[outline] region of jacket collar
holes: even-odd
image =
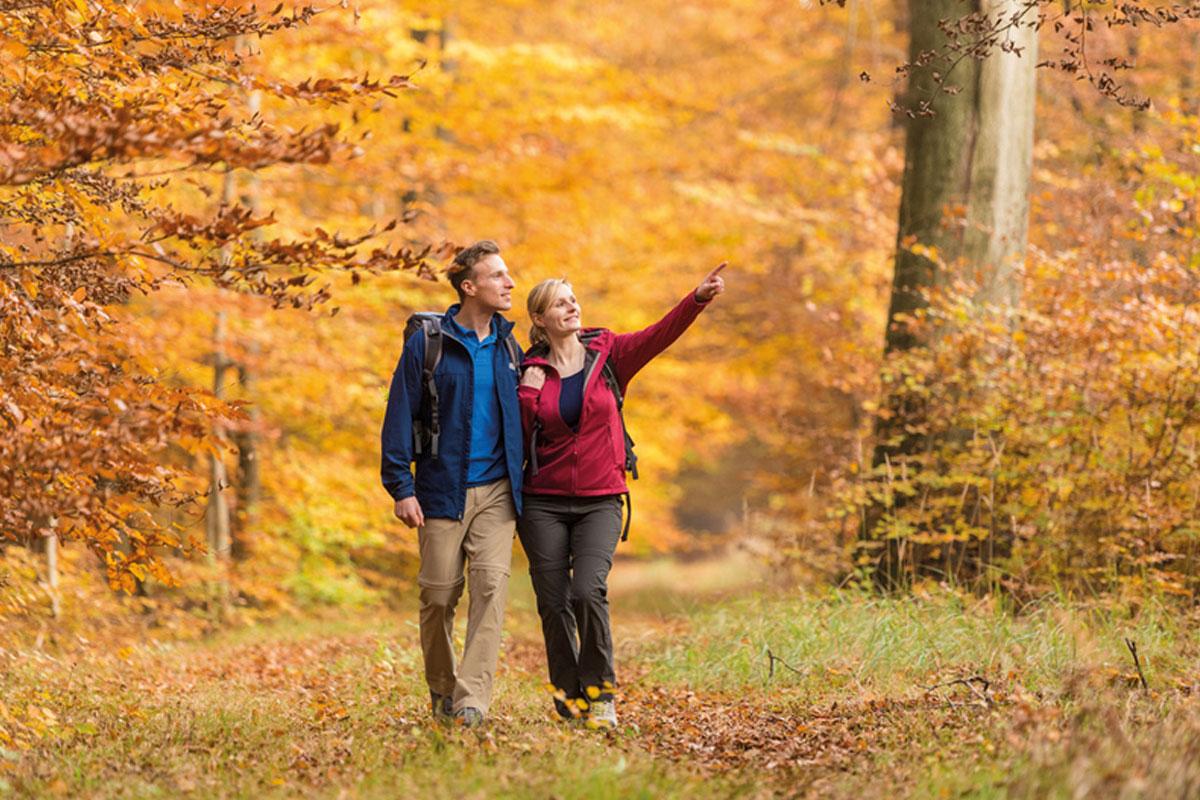
[[[601,353],[607,350],[610,345],[611,332],[601,328],[583,328],[580,333],[596,333],[585,346],[585,368]],[[522,363],[522,367],[535,366],[548,366],[548,349],[546,345],[540,344],[529,348]]]
[[[491,327],[493,332],[496,336],[498,342],[502,342],[513,331],[514,323],[496,312],[492,316]],[[456,330],[454,317],[461,308],[461,303],[455,303],[448,308],[442,318],[442,329],[449,336],[461,342]]]

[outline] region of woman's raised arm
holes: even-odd
[[[659,321],[640,331],[616,335],[611,356],[622,391],[635,374],[651,360],[670,346],[692,323],[711,300],[724,291],[724,281],[720,274],[728,263],[723,261],[705,277],[696,289],[683,299]]]

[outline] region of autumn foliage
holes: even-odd
[[[366,246],[373,232],[349,237],[325,232],[289,239],[255,235],[273,220],[226,195],[205,203],[213,182],[205,176],[281,165],[324,165],[354,154],[355,144],[340,137],[334,124],[299,130],[271,123],[246,107],[250,92],[320,107],[391,94],[409,85],[405,77],[283,81],[242,69],[248,42],[309,23],[318,13],[312,6],[264,14],[253,7],[46,0],[0,6],[2,121],[0,125],[0,210],[6,225],[0,254],[0,415],[6,432],[0,439],[0,537],[24,544],[48,535],[85,543],[103,557],[111,583],[129,590],[149,573],[171,580],[154,554],[161,548],[189,549],[180,532],[160,523],[154,511],[191,502],[194,494],[182,481],[189,465],[174,453],[202,448],[213,422],[237,413],[197,387],[180,385],[146,357],[141,339],[122,320],[126,303],[169,286],[208,285],[265,297],[273,304],[310,308],[329,296],[319,276],[328,272],[424,269],[428,248]]]
[[[1187,9],[1029,4],[1028,19],[1045,18],[1029,256],[1018,316],[1002,320],[974,301],[969,268],[910,324],[946,332],[928,349],[882,358],[903,155],[904,50],[905,8],[857,4],[618,2],[613,9],[548,3],[360,2],[353,8],[50,0],[0,4],[4,120],[0,132],[0,498],[0,535],[5,543],[83,542],[102,558],[108,582],[129,592],[183,578],[185,592],[214,576],[199,570],[211,458],[223,463],[235,532],[229,594],[247,607],[376,601],[402,586],[414,563],[415,541],[391,516],[377,477],[377,432],[406,314],[449,304],[452,292],[435,276],[452,242],[497,238],[518,284],[517,297],[544,276],[568,276],[583,304],[584,322],[626,331],[649,323],[685,293],[698,269],[728,258],[730,289],[720,306],[633,384],[625,412],[641,458],[630,553],[681,549],[733,537],[781,568],[839,582],[867,565],[882,540],[925,554],[909,576],[970,581],[1031,594],[1065,582],[1088,590],[1152,585],[1179,594],[1196,589],[1192,461],[1192,329],[1195,109],[1189,107]],[[928,452],[873,468],[870,457],[882,393],[898,388],[945,433]],[[955,58],[1004,35],[975,15],[959,25]],[[251,438],[262,492],[244,493]],[[864,527],[866,501],[890,510]],[[213,396],[216,366],[225,364],[221,401]]]
[[[1199,332],[1195,251],[1197,193],[1193,179],[1198,128],[1195,114],[1169,110],[1156,121],[1165,145],[1118,150],[1098,176],[1110,187],[1103,205],[1105,237],[1080,236],[1078,248],[1052,251],[1036,248],[1023,269],[1021,304],[1014,317],[980,302],[966,265],[942,264],[941,268],[964,277],[930,298],[930,308],[905,322],[933,344],[889,357],[883,368],[884,384],[901,402],[874,412],[881,416],[912,414],[928,421],[906,431],[928,439],[923,451],[899,456],[853,478],[846,490],[854,509],[881,503],[889,512],[874,521],[859,562],[866,565],[886,542],[898,543],[905,575],[962,581],[984,578],[985,585],[1036,595],[1060,586],[1138,597],[1148,590],[1192,597],[1200,579],[1200,476],[1197,472],[1199,364],[1193,343]]]
[[[0,0],[0,796],[461,796],[496,790],[519,796],[1086,796],[1196,795],[1200,770],[1200,400],[1200,107],[1196,101],[1200,6],[1166,2],[1009,1],[998,19],[991,3],[944,1],[963,15],[939,23],[947,48],[905,55],[923,1],[667,0],[358,0],[336,6],[187,0]],[[632,331],[659,319],[710,265],[729,260],[723,298],[631,384],[623,410],[640,459],[631,533],[613,563],[622,732],[602,737],[552,721],[536,604],[517,556],[497,680],[504,686],[483,733],[431,726],[414,609],[418,537],[396,520],[379,479],[379,429],[407,315],[454,302],[438,271],[458,243],[495,238],[517,283],[513,316],[525,341],[524,292],[547,276],[570,279],[587,324]],[[969,61],[1012,48],[1009,32],[1039,26],[1031,174],[1020,179],[1022,224],[1011,306],[983,299],[986,268],[897,229],[906,167],[906,125],[929,120]],[[918,309],[889,322],[897,250],[923,258],[938,279],[920,287]],[[987,234],[986,215],[948,203],[940,218],[951,239]],[[908,90],[915,68],[938,72],[923,97]],[[910,347],[888,349],[893,332],[912,333]],[[205,536],[226,512],[225,538]]]

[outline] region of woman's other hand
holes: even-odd
[[[540,390],[544,386],[546,375],[545,370],[541,367],[537,366],[533,366],[526,369],[523,374],[521,380],[521,385],[530,387],[536,390]]]
[[[721,271],[726,267],[728,262],[722,262],[708,274],[695,291],[695,299],[701,303],[707,303],[724,291],[725,287],[723,279],[720,275]]]

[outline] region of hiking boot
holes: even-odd
[[[454,714],[454,718],[455,724],[463,727],[470,728],[477,727],[483,724],[484,716],[480,710],[472,707],[465,707]]]
[[[588,711],[588,702],[582,698],[564,698],[554,697],[554,707],[558,716],[564,720],[575,722],[580,722],[586,719]]]
[[[591,702],[586,719],[586,724],[589,729],[604,730],[611,730],[617,728],[617,718],[615,708],[615,699],[599,699]]]
[[[453,701],[451,695],[441,695],[431,690],[430,694],[431,700],[431,707],[433,718],[438,721],[449,721],[453,716]]]

